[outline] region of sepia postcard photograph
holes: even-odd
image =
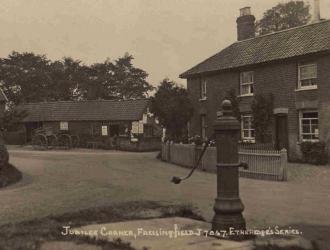
[[[330,250],[330,0],[0,0],[0,154],[0,250]]]

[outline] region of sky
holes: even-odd
[[[283,1],[279,0],[0,0],[0,57],[7,57],[12,51],[25,52],[33,52],[39,54],[45,54],[49,59],[56,60],[68,56],[78,59],[87,65],[104,61],[108,58],[114,60],[128,52],[134,56],[134,65],[145,70],[149,73],[148,81],[155,86],[166,77],[184,85],[186,80],[180,79],[178,75],[237,40],[236,29],[236,18],[238,17],[240,8],[250,6],[257,19],[261,18],[264,11]],[[321,0],[321,18],[330,18],[330,0]],[[305,1],[313,6],[313,0]]]

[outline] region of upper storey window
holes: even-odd
[[[249,71],[245,72],[241,72],[240,75],[240,95],[243,96],[249,96],[253,95],[254,91],[254,72],[252,71]]]
[[[206,79],[201,79],[200,84],[200,99],[202,100],[206,100],[207,98],[207,83]]]
[[[315,63],[311,63],[307,64],[299,64],[298,69],[298,89],[313,89],[317,88],[317,64]]]

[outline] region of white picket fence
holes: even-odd
[[[280,151],[273,150],[239,149],[239,158],[240,162],[246,162],[248,165],[248,169],[239,168],[239,173],[241,177],[245,177],[268,180],[285,181],[287,180],[287,151],[284,149]],[[162,146],[162,160],[190,168],[194,166],[201,152],[201,147],[197,147],[194,145],[185,144],[163,143]],[[216,172],[216,164],[217,162],[216,147],[208,147],[200,163],[199,169],[210,172]]]

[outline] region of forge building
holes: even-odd
[[[77,101],[58,101],[50,102],[28,103],[19,105],[16,109],[25,111],[26,115],[21,122],[22,128],[25,132],[25,142],[30,143],[35,130],[39,128],[47,128],[55,134],[64,133],[80,136],[80,146],[86,146],[90,143],[103,143],[115,137],[121,149],[127,150],[144,151],[159,149],[160,145],[160,137],[161,133],[160,128],[153,115],[149,111],[150,99],[130,99],[128,100],[99,100]]]

